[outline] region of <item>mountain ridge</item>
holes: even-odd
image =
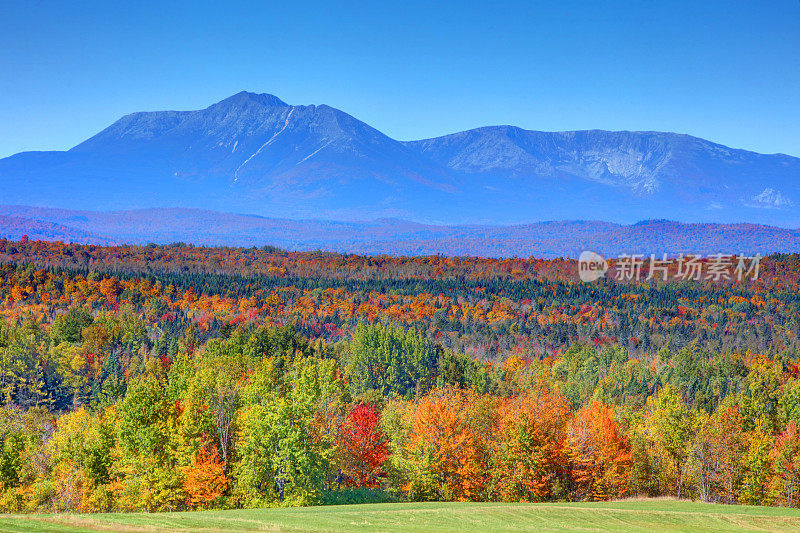
[[[473,225],[439,226],[398,219],[387,219],[359,222],[320,220],[293,220],[217,212],[194,208],[148,209],[125,211],[97,212],[22,206],[0,206],[0,235],[17,240],[27,233],[32,238],[99,244],[129,243],[134,244],[185,242],[210,246],[275,246],[292,250],[317,250],[374,255],[431,255],[435,254],[507,257],[576,257],[585,249],[611,256],[639,253],[763,254],[800,251],[800,231],[747,223],[739,224],[691,224],[661,220],[647,220],[629,226],[600,221],[550,221],[522,225],[500,226]]]
[[[544,132],[508,125],[483,127],[418,141],[398,141],[341,110],[325,105],[290,105],[274,95],[241,92],[200,110],[140,112],[126,115],[95,135],[65,152],[24,152],[0,160],[0,183],[6,192],[5,204],[33,204],[96,210],[178,206],[241,212],[292,219],[316,217],[335,220],[370,220],[387,216],[438,224],[516,224],[541,220],[595,219],[627,224],[643,219],[662,218],[692,222],[750,222],[786,227],[800,226],[800,214],[793,209],[800,198],[800,159],[782,154],[768,155],[729,147],[689,135],[665,132],[591,130]]]

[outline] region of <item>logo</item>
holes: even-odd
[[[588,283],[604,277],[608,269],[608,263],[602,256],[594,252],[588,251],[584,251],[579,255],[578,268],[579,272],[578,273],[581,280]]]

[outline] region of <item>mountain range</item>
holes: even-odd
[[[186,242],[201,245],[261,246],[271,245],[291,250],[325,250],[345,253],[423,255],[442,254],[458,256],[469,255],[496,257],[577,257],[584,250],[592,250],[608,256],[617,256],[623,253],[688,253],[763,254],[800,251],[800,231],[753,224],[690,224],[661,220],[653,220],[626,225],[595,221],[544,222],[509,226],[472,225],[441,226],[391,219],[382,219],[366,222],[346,222],[315,220],[294,220],[222,213],[197,209],[178,208],[99,212],[17,206],[0,206],[0,236],[19,241],[24,234],[32,239],[55,240],[93,244],[131,243],[136,244]]]
[[[411,220],[428,226],[517,225],[552,220],[596,220],[627,224],[642,220],[667,219],[685,222],[753,223],[792,228],[800,227],[800,159],[782,154],[766,155],[728,147],[688,135],[659,132],[602,131],[540,132],[509,126],[484,127],[432,139],[398,141],[344,112],[325,105],[292,106],[271,95],[242,92],[201,110],[144,112],[127,115],[67,152],[24,152],[0,160],[1,203],[99,212],[167,208],[246,213],[275,219],[361,221],[389,218]]]

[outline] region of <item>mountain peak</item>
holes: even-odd
[[[266,107],[289,107],[289,105],[276,96],[268,93],[254,93],[245,91],[241,91],[213,105],[216,106],[224,106],[239,107],[253,104]]]
[[[567,219],[633,221],[665,218],[694,221],[746,221],[798,227],[800,216],[794,207],[800,202],[800,158],[764,155],[733,149],[690,136],[669,133],[590,130],[557,132],[532,131],[508,125],[486,127],[430,139],[400,143],[342,111],[325,105],[288,105],[274,95],[242,91],[204,109],[189,111],[159,111],[129,114],[67,153],[21,154],[0,160],[0,185],[5,203],[65,205],[90,209],[172,206],[231,209],[273,217],[355,219],[391,217],[433,222],[508,223]]]

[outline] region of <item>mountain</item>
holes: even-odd
[[[0,181],[9,191],[8,202],[90,209],[181,206],[222,208],[293,217],[323,214],[333,218],[361,218],[378,215],[414,215],[393,206],[425,206],[428,193],[454,190],[450,174],[411,149],[349,115],[328,106],[290,106],[274,96],[242,92],[200,111],[135,113],[122,118],[93,137],[66,152],[25,152],[0,161]]]
[[[25,236],[32,240],[58,241],[102,245],[116,244],[112,239],[76,228],[55,223],[4,215],[0,215],[0,238],[5,238],[16,241],[21,240]]]
[[[800,200],[800,159],[784,155],[765,155],[730,148],[691,136],[659,132],[611,132],[598,130],[565,132],[539,132],[508,126],[496,126],[476,129],[436,138],[404,143],[430,159],[473,180],[495,195],[508,195],[508,191],[516,191],[515,204],[526,202],[543,210],[541,218],[581,218],[611,220],[638,220],[650,218],[665,218],[685,220],[758,221],[796,227],[800,222],[794,206],[795,199]],[[561,208],[565,201],[570,208],[571,217]]]
[[[467,225],[455,226],[430,225],[394,219],[384,219],[366,222],[348,222],[317,220],[289,220],[179,208],[104,212],[80,211],[20,206],[0,206],[0,236],[9,235],[18,240],[25,232],[32,238],[100,244],[118,242],[141,244],[183,242],[205,245],[257,246],[270,245],[292,250],[325,250],[345,253],[423,255],[432,254],[494,256],[576,257],[585,249],[616,256],[623,253],[690,253],[715,254],[794,252],[800,250],[800,231],[752,224],[688,224],[669,221],[646,221],[631,225],[586,221],[548,222],[508,226]]]
[[[750,222],[789,227],[800,227],[800,159],[785,155],[766,155],[734,149],[691,136],[658,132],[611,132],[607,131],[539,132],[508,126],[485,127],[427,140],[399,142],[344,112],[325,105],[292,106],[271,95],[242,92],[199,111],[163,111],[130,114],[67,152],[24,152],[0,160],[0,180],[4,203],[58,207],[96,211],[183,207],[296,219],[367,220],[392,217],[436,224],[516,224],[534,221],[584,219],[629,223],[645,219],[720,222]]]

